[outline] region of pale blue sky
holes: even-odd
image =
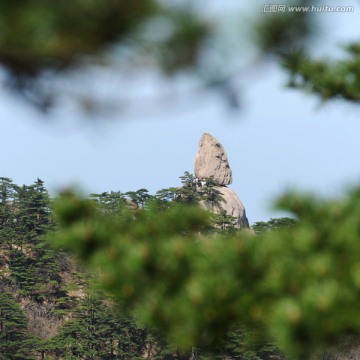
[[[238,75],[237,84],[241,90],[243,109],[239,112],[231,112],[218,94],[197,91],[195,85],[184,80],[168,83],[152,72],[128,85],[120,79],[114,80],[108,72],[94,79],[89,75],[88,80],[102,96],[113,96],[114,92],[131,99],[141,98],[124,110],[107,116],[99,122],[76,110],[73,105],[66,104],[48,119],[4,90],[0,89],[0,105],[1,159],[0,176],[10,177],[18,184],[30,184],[38,177],[45,181],[47,187],[53,192],[60,188],[74,183],[80,185],[86,192],[123,191],[135,190],[144,187],[154,193],[157,189],[179,185],[179,177],[185,170],[193,172],[193,163],[201,133],[209,132],[225,146],[233,172],[233,188],[244,203],[250,223],[282,215],[271,210],[271,200],[285,189],[295,188],[327,195],[339,195],[346,186],[357,183],[360,177],[358,158],[360,151],[360,130],[359,107],[339,101],[320,106],[319,100],[315,96],[284,88],[286,76],[275,64],[266,64],[246,76]],[[360,31],[359,6],[353,14],[322,14],[328,41],[318,47],[318,53],[330,52],[340,40],[358,38]],[[349,1],[346,5],[357,3]]]

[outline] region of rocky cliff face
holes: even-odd
[[[223,147],[219,141],[211,135],[205,132],[200,139],[199,148],[195,158],[195,168],[194,173],[197,178],[201,180],[212,177],[218,185],[228,185],[232,183],[232,172],[228,160],[227,155]]]
[[[233,216],[235,220],[234,226],[238,228],[246,229],[250,228],[248,220],[246,216],[245,208],[241,201],[235,192],[226,186],[227,185],[232,183],[232,171],[229,164],[226,152],[220,142],[210,134],[204,133],[200,139],[199,148],[195,158],[195,168],[194,172],[196,177],[201,181],[207,178],[212,178],[217,186],[215,187],[222,195],[222,200],[215,205],[209,203],[203,202],[201,206],[216,213],[220,213],[225,210],[227,215]]]

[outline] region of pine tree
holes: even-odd
[[[32,355],[31,337],[27,334],[27,324],[25,315],[19,306],[12,294],[5,292],[1,292],[0,295],[0,360],[26,360],[35,359]]]
[[[184,175],[179,177],[183,186],[177,189],[177,194],[176,201],[180,203],[192,206],[196,206],[199,202],[200,198],[200,194],[197,190],[196,183],[194,175],[193,175],[187,171],[185,171]]]
[[[262,235],[267,233],[271,231],[290,228],[294,226],[298,223],[295,219],[287,217],[284,217],[280,218],[270,218],[270,220],[266,222],[261,221],[259,222],[255,222],[252,226],[253,229],[257,235]]]
[[[225,210],[221,210],[219,214],[214,217],[214,226],[222,232],[230,232],[237,231],[237,230],[234,225],[236,220],[233,216],[227,214]]]
[[[100,194],[96,194],[94,193],[89,195],[90,199],[92,199],[97,202],[102,210],[102,211],[107,212],[114,212],[112,213],[120,212],[123,208],[123,207],[126,203],[125,194],[119,191],[117,192],[111,191],[110,193],[106,192],[104,192]]]
[[[13,219],[12,226],[14,235],[11,239],[11,251],[9,251],[10,267],[12,276],[20,287],[23,295],[29,295],[38,301],[42,301],[45,294],[60,292],[61,282],[59,271],[58,261],[56,260],[57,254],[49,245],[46,238],[50,230],[54,228],[54,224],[51,213],[49,196],[42,180],[37,179],[33,185],[28,186],[24,185],[22,186],[13,185],[13,192],[14,202],[12,206]]]
[[[217,207],[221,208],[221,204],[220,203],[222,199],[222,194],[213,178],[209,177],[211,178],[208,178],[204,179],[205,185],[201,187],[200,194],[201,194],[201,198],[210,209]]]
[[[32,296],[36,296],[35,291],[36,286],[37,282],[36,271],[36,265],[31,257],[26,254],[22,249],[14,248],[9,253],[9,265],[11,272],[11,276],[16,282],[20,289],[20,295],[25,296],[29,295]]]
[[[16,237],[15,230],[16,223],[15,212],[16,207],[15,198],[15,192],[14,185],[11,179],[2,177],[0,179],[0,244],[1,248],[9,250],[11,249]]]
[[[125,193],[126,197],[127,196],[135,203],[140,207],[144,207],[144,206],[146,202],[149,198],[149,193],[147,189],[146,189],[143,188],[136,191],[130,191]]]
[[[26,185],[20,186],[16,186],[16,198],[18,206],[16,214],[17,218],[17,227],[22,236],[21,242],[23,243],[36,245],[53,226],[53,223],[51,217],[49,196],[42,180],[37,179],[33,185],[27,186]],[[23,244],[19,243],[19,247]]]
[[[128,317],[120,312],[109,301],[105,302],[104,297],[93,293],[87,293],[73,313],[73,318],[66,323],[60,334],[53,339],[53,343],[57,344],[57,352],[66,359],[82,357],[88,359],[120,359],[127,360],[141,358],[145,348],[145,334],[144,330],[136,326],[134,322]]]
[[[178,195],[178,188],[174,187],[169,187],[171,188],[167,188],[159,190],[156,193],[156,197],[162,201],[169,206],[177,199]]]

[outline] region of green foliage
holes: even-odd
[[[311,196],[301,196],[294,194],[286,194],[277,202],[280,208],[294,213],[299,218],[299,225],[287,231],[271,234],[259,252],[264,267],[268,269],[264,283],[266,290],[277,298],[271,307],[272,312],[267,321],[282,346],[289,352],[305,356],[312,350],[318,347],[330,346],[339,342],[347,334],[360,334],[360,319],[357,315],[358,299],[358,265],[359,239],[360,229],[357,215],[360,208],[360,189],[354,189],[342,200],[324,200]]]
[[[331,59],[331,55],[323,59],[316,59],[312,52],[312,45],[309,41],[317,31],[320,25],[316,23],[317,12],[305,11],[292,11],[265,13],[255,26],[255,37],[260,48],[267,54],[273,54],[277,55],[283,68],[289,73],[288,87],[299,89],[319,95],[322,100],[341,99],[356,103],[360,102],[360,89],[359,85],[360,75],[360,46],[359,42],[346,43],[341,46],[345,51],[344,59]],[[320,9],[323,4],[305,0],[283,2],[296,7],[302,6],[311,8],[317,5]]]
[[[199,65],[201,57],[201,51],[204,47],[204,44],[208,38],[210,33],[210,27],[199,14],[194,11],[188,11],[192,8],[185,8],[181,5],[177,5],[171,12],[168,12],[168,18],[169,24],[173,30],[166,36],[162,42],[154,42],[153,45],[157,51],[156,55],[162,68],[168,73],[172,73],[179,69],[189,68],[189,64]],[[161,37],[165,37],[163,33]]]
[[[143,207],[146,202],[149,198],[148,190],[143,188],[136,191],[137,192],[131,191],[125,193],[133,202],[137,204],[141,207]]]
[[[186,5],[179,4],[175,7],[158,0],[125,1],[121,0],[78,0],[54,2],[50,0],[27,0],[20,3],[9,0],[2,0],[0,7],[0,61],[14,79],[11,84],[21,90],[30,90],[32,97],[45,109],[51,100],[42,93],[41,80],[34,85],[34,79],[42,80],[44,72],[53,74],[70,68],[75,69],[85,65],[102,61],[104,64],[110,52],[116,53],[121,60],[125,48],[125,62],[130,53],[132,58],[146,56],[159,64],[161,69],[169,73],[196,65],[200,56],[200,51],[210,30],[204,19],[200,20],[198,15]],[[168,25],[165,30],[159,29],[157,23]]]
[[[19,186],[12,183],[11,179],[1,178],[1,188],[0,215],[0,246],[4,258],[8,260],[10,275],[20,289],[22,295],[28,295],[40,302],[45,299],[44,292],[49,296],[55,292],[59,292],[61,287],[61,280],[59,274],[59,267],[56,258],[61,252],[55,252],[44,238],[54,226],[52,217],[49,195],[42,182],[39,178],[30,186]]]
[[[115,192],[116,191],[112,191],[109,193],[105,192],[101,194],[90,194],[90,199],[92,199],[96,201],[100,206],[104,212],[120,212],[126,202],[125,199],[125,194],[119,191]]]
[[[2,177],[0,180],[0,237],[0,246],[3,247],[11,248],[12,241],[15,237],[15,216],[14,211],[15,191],[14,186],[11,179]]]
[[[34,265],[32,259],[28,256],[21,250],[14,249],[9,252],[9,263],[12,274],[12,278],[14,278],[21,291],[21,294],[24,295],[28,294],[31,295],[35,295],[33,292],[35,288],[36,281],[35,270]]]
[[[252,226],[253,229],[257,235],[262,235],[274,230],[287,229],[296,225],[298,223],[295,219],[287,217],[283,217],[281,218],[272,218],[268,221],[266,222],[260,221],[262,222],[255,222]]]
[[[114,294],[115,298],[147,324],[154,326],[166,334],[178,347],[189,348],[194,345],[208,347],[218,344],[232,326],[239,322],[252,328],[257,324],[275,337],[281,348],[296,358],[306,358],[319,349],[341,341],[346,334],[360,334],[360,318],[356,316],[358,307],[359,269],[357,255],[360,250],[358,241],[360,230],[358,216],[360,209],[360,191],[355,189],[343,200],[327,201],[311,196],[288,194],[279,200],[279,208],[290,211],[299,219],[299,223],[281,231],[273,231],[256,238],[240,232],[227,236],[198,236],[208,220],[204,213],[195,208],[175,208],[159,213],[154,213],[150,210],[128,215],[125,221],[120,218],[99,217],[89,208],[70,223],[63,222],[63,227],[57,239],[60,243],[71,248],[91,265],[101,268],[101,281],[106,289]],[[77,203],[82,208],[87,208],[87,201],[73,195],[61,200],[60,215],[65,203]],[[273,220],[270,225],[276,227],[293,224],[289,219]]]
[[[98,208],[91,200],[72,196],[68,193],[58,200],[58,213],[61,214],[60,222],[65,221],[70,226],[74,225],[74,218],[68,219],[66,214],[69,202],[77,207],[71,211],[83,213],[82,225],[77,224],[76,237],[70,241],[82,252],[82,257],[87,258],[91,253],[108,263],[110,272],[104,272],[100,282],[111,288],[115,287],[126,294],[127,299],[120,301],[122,305],[133,311],[133,315],[155,330],[160,335],[153,339],[153,333],[147,341],[147,354],[155,354],[160,359],[187,359],[195,353],[206,353],[201,349],[192,350],[190,355],[187,349],[196,330],[188,334],[189,327],[187,317],[197,313],[198,309],[192,309],[187,304],[183,304],[184,298],[189,301],[187,293],[183,291],[183,283],[192,272],[196,262],[188,260],[177,264],[176,256],[169,256],[169,248],[178,247],[184,258],[189,258],[195,247],[199,252],[196,242],[201,241],[200,229],[202,234],[208,233],[212,227],[211,233],[237,231],[232,226],[234,218],[223,213],[215,216],[196,208],[199,201],[218,202],[221,198],[216,190],[213,179],[207,179],[206,185],[199,185],[192,174],[186,172],[180,178],[183,186],[176,188],[162,189],[152,196],[144,189],[125,193],[132,197],[132,201],[141,205],[133,213],[122,196],[117,208],[114,212],[112,203],[113,193],[92,194],[89,198],[97,200]],[[167,334],[159,323],[153,321],[160,316],[164,319],[165,329],[176,319],[178,323],[172,343],[173,347],[166,346],[163,341]],[[111,252],[117,266],[111,270],[114,264],[105,259],[109,254],[102,254],[100,241],[105,247],[109,240],[111,244]],[[180,321],[168,314],[172,307],[182,307]],[[81,231],[90,231],[86,248],[81,249]],[[145,256],[150,263],[156,259],[156,264],[149,265],[143,264],[140,269],[144,274],[139,276],[137,266]],[[153,295],[144,297],[132,296],[146,286]],[[249,338],[243,336],[239,344],[233,339],[233,348],[239,346],[239,354]],[[200,226],[192,223],[199,212],[203,215],[198,219]],[[157,283],[164,271],[168,274],[161,284]],[[196,323],[203,315],[194,315],[192,322]],[[248,351],[257,353],[249,342]],[[180,242],[173,242],[172,238],[174,234]],[[111,235],[109,239],[104,238],[106,232]],[[162,244],[165,240],[168,244],[163,248]],[[206,341],[201,340],[203,345],[209,345]],[[206,320],[203,325],[205,331],[207,325]],[[220,337],[213,343],[220,343]],[[204,333],[201,337],[206,338],[208,334]],[[94,246],[94,251],[86,251]],[[120,272],[127,275],[119,277]],[[155,313],[149,314],[149,308]],[[177,279],[181,271],[181,278]],[[198,304],[199,310],[202,304]]]
[[[231,359],[261,360],[268,359],[285,360],[285,357],[280,352],[278,348],[274,343],[263,338],[263,332],[253,327],[251,329],[247,328],[242,325],[238,325],[228,332],[222,347],[215,352],[216,358],[220,360]]]
[[[184,175],[180,176],[181,183],[186,187],[194,187],[195,185],[195,176],[187,171],[186,172],[185,170]]]
[[[24,73],[32,75],[45,68],[50,69],[76,64],[80,56],[96,53],[104,49],[108,45],[134,32],[144,20],[158,11],[156,1],[144,0],[139,3],[119,1],[75,0],[70,3],[61,1],[56,3],[48,0],[32,0],[24,1],[20,4],[6,0],[1,3],[0,19],[1,31],[0,45],[1,59],[3,64],[16,73]]]
[[[29,360],[34,358],[31,353],[30,337],[27,332],[27,323],[25,315],[14,297],[11,293],[4,292],[0,292],[0,360]]]
[[[254,30],[255,39],[261,50],[267,54],[273,54],[282,56],[294,51],[294,49],[300,49],[304,47],[304,39],[309,39],[315,30],[313,20],[307,11],[287,11],[283,12],[279,11],[274,12],[264,12],[262,17],[255,23]],[[297,1],[283,1],[283,4],[291,6],[313,6],[315,1],[303,0]],[[266,9],[267,4],[263,5]]]
[[[327,100],[335,98],[339,98],[354,102],[360,102],[360,89],[359,85],[360,75],[360,52],[358,43],[353,43],[345,46],[347,57],[341,60],[322,60],[312,59],[311,56],[307,55],[302,52],[297,52],[284,57],[283,63],[285,68],[289,71],[290,75],[289,86],[318,94],[323,100]]]
[[[232,216],[227,214],[225,210],[222,210],[219,215],[215,216],[214,223],[215,226],[222,232],[228,232],[237,231],[237,230],[234,226],[235,218]]]
[[[99,270],[100,285],[113,296],[110,300],[102,294],[89,293],[87,288],[93,277],[78,273],[84,297],[76,299],[68,296],[59,274],[62,260],[41,240],[52,226],[49,214],[49,202],[42,184],[19,187],[3,177],[0,207],[2,236],[6,236],[6,228],[11,228],[16,236],[1,243],[2,261],[9,264],[7,274],[2,265],[0,304],[0,346],[4,359],[31,359],[37,356],[58,356],[68,359],[83,357],[105,359],[138,359],[145,353],[158,359],[175,360],[209,356],[218,359],[238,358],[253,360],[271,358],[284,359],[277,346],[294,359],[309,359],[315,354],[337,354],[336,346],[360,335],[360,321],[357,315],[360,272],[358,262],[360,228],[358,218],[360,207],[360,189],[352,189],[344,199],[329,200],[289,193],[277,201],[279,209],[292,212],[298,220],[283,218],[253,224],[259,237],[237,231],[207,232],[215,218],[198,207],[193,207],[175,197],[172,201],[160,199],[140,189],[145,198],[141,208],[130,210],[122,193],[105,193],[85,199],[68,192],[57,200],[56,205],[59,228],[57,235],[49,235],[50,240],[74,250],[89,268]],[[14,295],[34,304],[53,303],[49,313],[53,319],[67,314],[67,320],[54,337],[48,338],[29,332],[25,312],[20,308]],[[123,312],[118,312],[117,303],[140,322],[135,322]],[[157,200],[166,202],[168,206],[158,206]],[[29,303],[25,311],[37,308]],[[164,339],[171,340],[169,348]],[[269,333],[275,341],[269,341]],[[162,194],[171,193],[165,189]]]
[[[220,206],[220,202],[222,199],[222,195],[220,190],[218,190],[218,187],[216,183],[213,178],[204,178],[205,186],[202,186],[200,190],[199,190],[201,198],[210,208],[211,209],[217,206]]]
[[[233,263],[244,249],[239,241],[230,242],[229,239],[203,238],[197,234],[207,225],[208,214],[200,209],[188,207],[175,207],[160,213],[148,211],[126,216],[126,221],[119,218],[100,218],[94,211],[93,216],[79,217],[78,222],[71,224],[67,230],[62,231],[58,239],[64,246],[69,246],[83,258],[88,260],[92,265],[101,267],[101,283],[110,291],[114,292],[116,297],[145,323],[165,331],[179,347],[186,348],[194,344],[207,346],[215,343],[227,331],[227,321],[233,319],[242,304],[236,291],[238,284],[236,274],[245,264],[237,263],[231,274],[227,273],[224,266],[231,258]],[[69,201],[76,203],[89,201],[80,199],[75,196],[62,199],[58,206],[58,215],[63,214],[64,202]]]
[[[64,358],[129,359],[140,358],[148,346],[149,331],[142,328],[122,312],[103,294],[90,293],[87,289],[93,282],[93,276],[81,270],[72,269],[71,260],[66,259],[71,255],[60,250],[54,250],[51,246],[54,223],[51,212],[50,200],[41,180],[37,180],[32,186],[19,186],[12,183],[11,179],[0,178],[0,232],[1,236],[0,251],[1,255],[0,298],[0,359],[28,360],[38,358]],[[126,203],[123,193],[118,192],[93,194],[88,204],[97,204],[96,211],[103,216],[114,214],[120,215]],[[159,353],[164,350],[165,345],[155,345],[151,353]],[[68,292],[77,292],[77,296],[70,296]],[[135,194],[145,193],[141,190]],[[72,222],[70,213],[68,220]],[[46,235],[50,241],[45,241]],[[24,310],[19,307],[20,302]]]
[[[52,105],[53,97],[49,93],[47,86],[55,74],[80,69],[93,64],[109,65],[114,64],[122,66],[129,63],[139,63],[153,69],[154,65],[167,74],[172,74],[176,71],[190,70],[206,82],[226,91],[229,82],[226,78],[230,76],[224,69],[226,64],[210,61],[217,46],[212,46],[223,40],[216,22],[209,21],[207,11],[203,11],[202,5],[196,2],[169,2],[158,0],[127,1],[119,0],[88,0],[58,1],[54,4],[52,0],[29,0],[18,2],[3,0],[0,6],[0,63],[7,70],[11,85],[34,103],[45,109]],[[302,46],[315,28],[310,22],[311,18],[308,12],[262,13],[260,4],[255,29],[251,34],[257,38],[257,44],[266,56],[273,53],[287,52],[292,48]],[[294,6],[314,5],[308,1],[303,0],[283,1]],[[247,30],[243,33],[234,33],[240,38],[249,35]],[[54,95],[58,88],[52,88]]]
[[[104,302],[104,295],[92,293],[87,293],[80,301],[78,305],[73,312],[73,318],[67,321],[61,331],[52,341],[56,350],[56,353],[66,359],[84,358],[101,359],[132,359],[138,357],[140,358],[143,352],[145,331],[139,328],[127,317],[123,314],[113,305]]]
[[[161,190],[153,198],[145,189],[127,194],[140,205],[139,211],[133,212],[123,206],[124,195],[120,193],[94,194],[92,202],[69,193],[58,200],[57,211],[61,226],[57,238],[58,243],[73,249],[90,267],[100,268],[103,285],[127,309],[184,349],[202,345],[206,347],[216,346],[227,336],[227,344],[218,357],[257,359],[268,355],[264,349],[247,346],[256,339],[253,329],[264,329],[264,334],[272,334],[282,349],[296,358],[307,359],[319,349],[339,343],[349,336],[360,336],[360,319],[357,315],[360,282],[359,253],[359,233],[360,189],[353,189],[343,200],[327,201],[315,197],[287,194],[278,202],[281,209],[293,212],[300,222],[294,227],[288,219],[272,219],[267,223],[256,223],[254,229],[263,236],[254,237],[238,232],[204,236],[213,219],[196,207],[187,207],[205,199],[216,204],[219,195],[209,186],[203,193],[196,185],[190,174],[185,174],[184,187]],[[154,1],[89,1],[56,2],[45,0],[26,0],[19,3],[7,0],[0,4],[0,61],[11,73],[16,74],[18,87],[24,86],[28,76],[38,76],[44,70],[62,69],[78,64],[84,55],[95,55],[116,43],[127,46],[135,33],[165,17],[172,28],[167,37],[159,40],[156,50],[163,68],[168,72],[197,62],[209,29],[190,11],[165,11]],[[47,194],[40,180],[30,186],[15,186],[9,178],[0,178],[0,240],[1,286],[12,289],[20,297],[42,302],[49,292],[66,303],[66,291],[62,291],[59,273],[59,257],[44,243],[44,237],[53,226]],[[34,346],[44,357],[45,352],[57,355],[64,351],[65,358],[120,356],[132,359],[143,351],[144,334],[128,324],[117,329],[109,307],[102,300],[86,297],[58,337],[63,350],[49,342],[36,340],[27,334],[26,319],[13,294],[3,291],[0,295],[0,359],[31,359]],[[317,93],[324,99],[341,98],[355,102],[359,102],[359,44],[347,46],[348,58],[340,61],[316,61],[301,51],[301,40],[309,34],[309,18],[305,12],[265,17],[258,29],[260,36],[259,43],[266,53],[280,54],[291,76],[290,85]],[[181,358],[182,352],[166,349],[157,353],[161,359]],[[221,213],[216,221],[222,226],[230,220]],[[118,346],[115,352],[111,340],[114,333]],[[295,1],[294,5],[313,5],[306,1]],[[233,330],[241,322],[241,331]],[[285,227],[284,231],[268,231]],[[123,339],[117,334],[126,331]]]

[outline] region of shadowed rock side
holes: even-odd
[[[194,172],[196,177],[201,180],[212,177],[218,185],[227,185],[232,183],[232,172],[228,160],[227,155],[223,147],[218,140],[208,133],[204,133],[199,143],[199,148],[197,153],[195,157],[195,168]]]
[[[201,202],[201,206],[214,213],[219,214],[225,210],[226,214],[234,217],[234,227],[241,229],[248,229],[250,228],[248,220],[246,214],[245,208],[235,191],[225,186],[214,187],[222,194],[222,199],[215,205],[208,202]]]

